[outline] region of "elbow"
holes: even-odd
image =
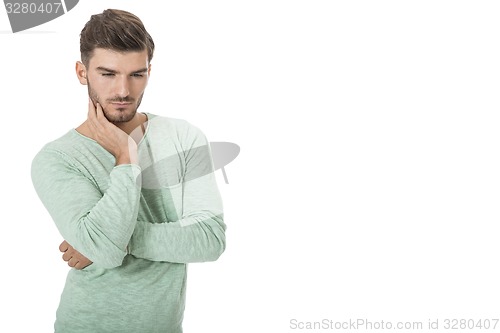
[[[88,258],[96,266],[100,268],[107,269],[112,269],[121,266],[125,257],[127,253],[118,249],[115,247],[111,246],[107,248],[91,246],[84,251],[89,255],[81,253]]]
[[[207,251],[207,254],[204,261],[209,262],[213,261],[217,261],[225,251],[226,247],[226,240],[225,235],[223,231],[217,233],[214,238],[215,238],[209,251]]]
[[[76,249],[94,263],[98,267],[106,269],[112,269],[121,266],[127,253],[125,249],[126,245],[116,243],[116,240],[112,240],[98,229],[84,219],[80,219],[78,236],[74,239],[75,241],[74,248]]]
[[[74,248],[94,263],[98,267],[106,269],[111,269],[122,265],[124,259],[127,254],[126,250],[122,250],[121,248],[105,237],[100,237],[97,235],[90,235],[87,233],[82,233],[81,236],[75,239],[75,243]]]
[[[197,224],[194,224],[197,232],[202,232],[195,237],[198,239],[197,243],[193,248],[192,256],[185,262],[210,262],[218,260],[225,251],[226,247],[226,238],[225,234],[226,226],[223,221],[222,214],[221,215],[203,216],[204,219],[199,219]],[[201,237],[202,233],[204,237]]]
[[[205,257],[202,261],[206,262],[210,262],[217,261],[225,251],[225,246],[221,246],[211,250]]]
[[[112,269],[121,266],[123,262],[123,260],[126,254],[125,252],[120,253],[122,254],[112,256],[108,255],[99,257],[94,263],[100,267],[106,269]]]

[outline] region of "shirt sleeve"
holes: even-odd
[[[181,196],[182,214],[177,220],[160,223],[151,223],[147,221],[138,221],[129,244],[129,250],[131,254],[137,257],[154,261],[161,261],[181,263],[214,261],[224,252],[226,245],[225,231],[226,227],[223,216],[223,207],[221,198],[215,178],[209,143],[203,133],[196,128],[191,128],[188,136],[184,141],[184,151],[183,156],[185,168],[183,180],[171,193],[172,196]]]
[[[140,167],[132,164],[115,166],[109,174],[109,186],[103,194],[90,175],[85,172],[73,159],[61,152],[47,149],[43,149],[35,157],[32,163],[31,173],[34,186],[39,197],[53,219],[62,237],[78,251],[93,262],[92,266],[99,268],[111,268],[120,266],[127,252],[126,248],[136,224],[140,194],[140,186],[137,182],[137,177],[140,172]]]

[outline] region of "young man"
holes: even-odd
[[[106,10],[101,14],[93,15],[82,31],[80,38],[81,62],[76,63],[76,73],[80,83],[89,87],[88,117],[81,125],[43,147],[32,162],[32,180],[37,193],[53,219],[64,240],[60,246],[64,260],[73,268],[69,271],[56,315],[55,332],[92,332],[149,333],[156,332],[181,333],[185,299],[187,263],[217,260],[225,248],[225,225],[223,221],[222,203],[215,179],[209,145],[204,135],[198,128],[183,120],[137,112],[149,78],[155,44],[138,17],[122,10]]]

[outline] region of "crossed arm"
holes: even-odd
[[[59,246],[64,261],[71,267],[78,269],[111,268],[121,265],[124,256],[128,253],[140,258],[156,261],[183,262],[195,262],[216,260],[225,248],[224,226],[222,215],[222,207],[213,172],[183,184],[183,214],[178,220],[167,223],[150,223],[146,221],[137,221],[137,212],[140,196],[140,188],[136,188],[133,180],[134,168],[129,165],[112,171],[110,185],[104,196],[97,190],[88,177],[84,177],[79,170],[74,170],[70,177],[65,178],[60,176],[65,170],[54,169],[51,175],[44,174],[38,178],[47,183],[53,197],[46,199],[45,203],[65,240]],[[87,204],[72,194],[94,193]],[[203,135],[194,135],[197,139],[194,145],[207,144]],[[197,158],[187,158],[191,164],[186,166],[186,170],[193,170]],[[112,145],[96,140],[109,152],[113,153]],[[95,119],[102,121],[99,117],[99,107],[95,112]],[[109,126],[105,122],[95,126]],[[64,202],[58,206],[51,203],[55,202]],[[68,210],[78,212],[71,216]],[[89,114],[89,118],[94,117],[94,112]],[[105,138],[113,138],[113,133]],[[66,186],[70,179],[72,183]],[[198,163],[204,159],[198,159]]]

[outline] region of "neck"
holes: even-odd
[[[133,131],[134,132],[141,128],[141,124],[142,126],[147,120],[147,116],[144,114],[137,112],[134,116],[130,121],[126,122],[112,123],[116,126],[122,130],[129,135],[133,135]]]

